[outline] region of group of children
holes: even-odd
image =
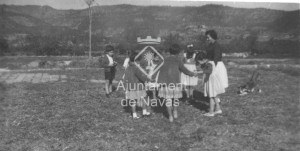
[[[147,82],[154,82],[158,84],[158,97],[165,100],[165,106],[166,106],[170,122],[173,122],[178,117],[178,113],[177,109],[179,105],[179,99],[183,98],[183,90],[185,90],[188,98],[192,98],[193,87],[198,84],[198,75],[203,73],[204,91],[204,96],[209,97],[210,99],[210,108],[208,113],[204,114],[206,116],[213,116],[217,114],[221,114],[222,112],[220,105],[220,99],[217,95],[224,93],[228,85],[227,71],[222,61],[222,52],[218,43],[217,42],[217,35],[214,30],[210,30],[205,33],[206,37],[207,35],[208,47],[206,51],[194,52],[192,51],[192,45],[188,45],[188,50],[185,54],[184,59],[179,55],[181,50],[180,46],[177,44],[173,44],[169,49],[169,56],[164,59],[164,63],[159,70],[159,73],[156,78],[145,74],[139,69],[136,61],[137,52],[132,52],[124,65],[126,68],[123,80],[127,85],[126,93],[126,99],[131,100],[136,100],[135,104],[131,105],[132,109],[132,115],[134,119],[139,118],[136,112],[136,106],[138,105],[143,108],[142,112],[143,116],[150,116],[149,106],[143,101],[147,95]],[[109,97],[111,80],[106,77],[110,74],[106,73],[110,68],[111,75],[114,73],[116,64],[108,58],[107,64],[105,71],[105,79],[107,79],[107,95]]]

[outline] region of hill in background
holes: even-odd
[[[258,41],[268,41],[271,39],[281,39],[299,41],[299,33],[300,29],[299,18],[300,11],[284,11],[265,9],[261,8],[253,9],[236,8],[219,5],[207,5],[199,7],[179,7],[157,6],[114,5],[112,6],[97,6],[92,8],[93,12],[93,21],[92,26],[94,41],[94,45],[102,45],[109,42],[116,43],[123,43],[123,45],[130,45],[136,42],[137,37],[144,37],[148,35],[155,37],[160,36],[164,40],[176,39],[183,44],[192,43],[196,43],[206,29],[214,29],[218,31],[221,43],[228,44],[233,40],[255,34]],[[36,6],[30,5],[26,6],[4,5],[0,5],[1,16],[0,19],[0,34],[9,41],[10,45],[17,45],[18,39],[23,39],[28,36],[57,37],[63,41],[71,41],[79,45],[87,45],[89,21],[87,9],[79,10],[59,10],[46,6]],[[26,45],[30,42],[22,42]]]

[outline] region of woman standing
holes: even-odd
[[[213,61],[215,67],[214,72],[216,78],[220,83],[220,88],[218,93],[221,94],[221,93],[225,93],[225,88],[229,87],[228,86],[228,80],[227,71],[225,66],[222,60],[222,50],[218,42],[217,41],[217,34],[215,30],[209,30],[205,33],[208,43],[209,43],[207,49],[206,48],[207,55],[207,59]],[[214,98],[216,102],[220,102],[220,101],[219,97],[216,97]],[[222,113],[222,111],[220,110],[216,113]],[[209,115],[211,115],[210,113]]]

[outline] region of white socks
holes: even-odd
[[[148,111],[145,109],[143,109],[142,112],[143,115],[150,115],[150,112],[146,112]],[[136,112],[135,112],[133,113],[132,114],[133,118],[140,118],[138,117]]]
[[[150,115],[150,112],[146,112],[148,111],[145,109],[143,109],[142,114],[145,115]]]
[[[133,113],[133,118],[137,118],[137,113]]]

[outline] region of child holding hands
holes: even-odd
[[[203,115],[212,117],[213,116],[216,114],[221,114],[222,112],[220,104],[220,100],[218,96],[220,94],[225,93],[225,89],[216,74],[214,61],[208,60],[205,52],[199,52],[196,57],[197,64],[200,65],[203,71],[204,92],[204,96],[207,97],[209,97],[210,101],[210,105],[209,112]]]
[[[173,44],[169,49],[170,56],[166,57],[163,65],[160,69],[160,73],[158,79],[158,83],[160,86],[158,94],[159,97],[165,99],[166,101],[166,105],[170,122],[173,122],[174,118],[178,117],[177,107],[179,106],[179,101],[178,99],[182,98],[182,84],[180,81],[180,73],[182,72],[190,76],[196,76],[197,74],[188,70],[184,65],[182,59],[179,55],[180,51],[180,46],[177,44]]]
[[[143,116],[147,116],[151,114],[148,110],[147,112],[147,107],[145,102],[145,98],[147,94],[146,92],[145,83],[147,81],[152,81],[146,75],[141,72],[135,64],[134,61],[137,54],[138,53],[133,52],[130,56],[130,58],[128,66],[125,72],[124,81],[126,85],[126,98],[128,102],[129,100],[129,105],[130,105],[132,109],[132,113],[133,119],[138,119],[139,117],[137,116],[136,109],[136,105],[140,105],[142,108],[142,112]]]

